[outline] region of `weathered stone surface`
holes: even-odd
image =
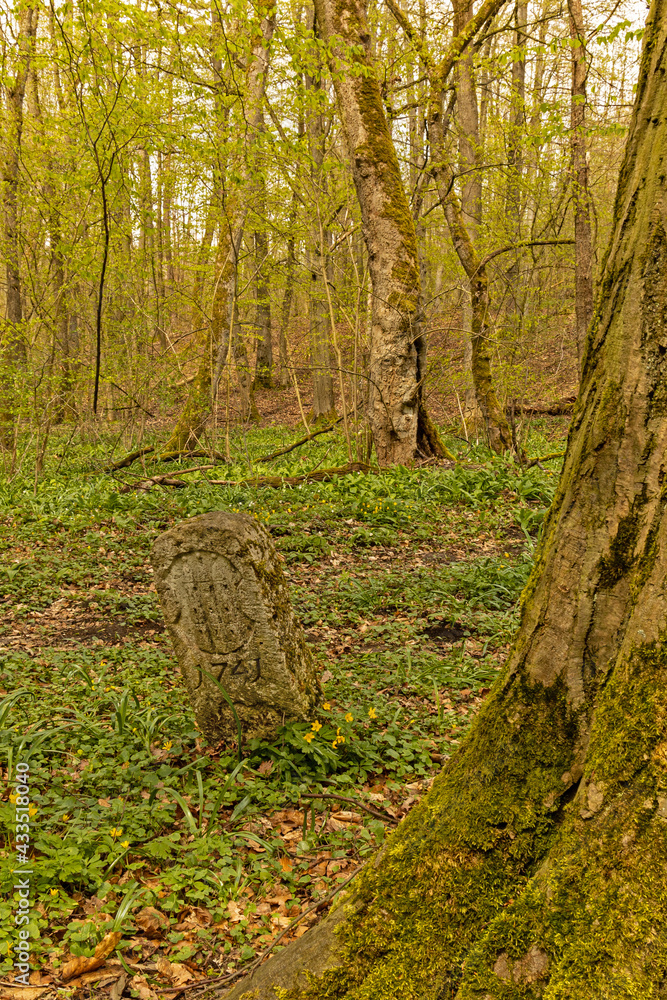
[[[223,686],[234,705],[241,722],[244,738],[269,738],[285,720],[308,718],[321,692],[313,660],[291,608],[287,583],[269,533],[252,518],[246,515],[216,512],[191,519],[160,535],[153,546],[152,558],[158,595],[200,729],[211,740],[236,738],[237,729],[233,714],[218,686],[207,676],[207,672]]]

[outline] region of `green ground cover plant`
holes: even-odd
[[[145,477],[179,474],[179,463],[139,465],[109,474],[109,442],[103,439],[49,460],[41,480],[18,475],[0,480],[0,601],[0,751],[2,758],[0,877],[5,901],[0,904],[0,973],[9,974],[14,960],[14,806],[9,782],[18,761],[29,762],[31,772],[33,900],[29,927],[34,953],[56,985],[68,959],[90,956],[112,928],[122,935],[106,967],[123,969],[151,992],[167,982],[232,981],[284,932],[281,945],[304,932],[418,798],[466,728],[501,667],[515,622],[518,598],[529,574],[535,537],[554,489],[556,465],[524,467],[453,439],[447,445],[460,456],[460,464],[351,475],[279,489],[212,485],[213,477],[236,482],[265,471],[255,460],[295,438],[287,427],[240,432],[232,441],[232,463],[187,476],[187,487],[129,488]],[[287,723],[273,741],[249,741],[241,746],[208,745],[197,729],[167,636],[152,582],[149,553],[157,534],[180,520],[218,508],[249,513],[266,526],[283,556],[294,604],[320,665],[325,698],[313,723]],[[295,475],[326,464],[346,463],[343,435],[337,432],[271,464],[271,475]],[[552,451],[564,428],[554,420],[532,433],[530,455]],[[64,992],[84,987],[74,978]]]

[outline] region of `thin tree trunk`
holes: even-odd
[[[336,417],[331,360],[331,338],[330,317],[325,285],[329,266],[328,251],[329,234],[327,230],[319,225],[319,213],[313,210],[311,214],[308,236],[307,260],[309,273],[308,290],[308,312],[313,394],[312,420],[324,419],[329,420]],[[307,114],[306,125],[311,163],[310,178],[313,200],[321,200],[326,193],[326,181],[323,170],[325,147],[325,120],[321,108],[322,91],[321,66],[318,62],[312,75],[306,71],[305,86],[311,98],[311,102],[317,109]],[[307,17],[307,27],[317,33],[314,8]]]
[[[285,284],[282,303],[279,336],[279,385],[284,389],[290,384],[289,361],[287,334],[289,326],[294,290],[296,259],[296,247],[295,230],[297,214],[297,196],[293,194],[288,224],[287,257],[285,268]]]
[[[226,186],[222,182],[226,161],[223,128],[226,118],[221,60],[213,51],[212,63],[219,93],[217,115],[220,128],[219,183],[223,215],[216,258],[211,322],[198,340],[201,352],[199,366],[183,411],[165,448],[166,452],[184,451],[196,447],[210,417],[219,380],[229,352],[229,337],[232,332],[235,301],[238,259],[249,206],[240,204],[240,194],[245,188],[246,200],[254,167],[250,150],[236,167],[238,178],[235,184]],[[253,26],[254,35],[252,51],[247,64],[244,121],[248,130],[248,146],[253,146],[263,120],[263,104],[269,61],[269,49],[275,25],[275,9],[266,3],[260,10],[258,23]],[[214,28],[218,27],[218,13],[213,11]]]
[[[442,113],[432,102],[429,132],[432,155],[431,171],[441,198],[445,217],[456,253],[468,277],[471,299],[472,328],[471,333],[471,367],[476,399],[483,418],[490,447],[501,454],[513,448],[511,431],[503,409],[496,394],[492,374],[490,344],[492,333],[488,279],[483,261],[477,252],[464,221],[462,210],[454,192],[451,171],[447,164],[441,125]]]
[[[508,128],[507,151],[508,170],[505,212],[508,226],[507,241],[517,243],[521,240],[522,222],[522,196],[523,150],[525,127],[525,57],[527,6],[526,0],[517,0],[514,13],[515,25],[515,33],[514,42],[516,55],[512,63],[510,108]],[[515,284],[519,271],[518,258],[514,258],[507,271],[508,280]],[[511,297],[514,302],[516,289],[511,287]]]
[[[462,177],[461,209],[462,218],[473,246],[477,245],[482,212],[482,180],[477,170],[480,144],[479,115],[473,70],[473,54],[468,50],[456,64],[456,104],[459,129],[459,170]],[[464,361],[470,380],[466,386],[463,415],[467,434],[475,434],[480,416],[475,389],[473,370],[473,331],[474,319],[472,305],[474,290],[469,280],[465,293],[462,312],[465,341]],[[455,5],[454,31],[459,34],[472,18],[472,4],[467,0],[463,0]]]
[[[575,254],[575,315],[577,351],[580,365],[583,359],[585,341],[593,313],[591,208],[588,182],[588,170],[586,140],[586,84],[588,73],[588,61],[584,21],[580,0],[568,0],[570,34],[572,45],[571,156],[572,185],[574,206]]]
[[[37,29],[38,9],[30,4],[24,7],[19,14],[16,60],[13,79],[7,78],[4,84],[4,149],[2,155],[2,189],[6,294],[5,322],[1,340],[1,356],[0,389],[2,393],[0,404],[0,436],[7,445],[12,439],[16,405],[14,386],[16,367],[25,364],[27,353],[24,336],[21,282],[18,196],[24,100]]]
[[[664,317],[667,310],[667,179],[661,167],[667,150],[667,2],[656,0],[649,15],[634,113],[621,174],[597,307],[559,486],[543,530],[531,579],[522,597],[521,623],[507,662],[467,736],[424,797],[355,880],[346,898],[323,922],[229,994],[227,1000],[250,993],[259,1000],[280,996],[294,1000],[395,997],[399,1000],[602,1000],[661,997],[667,976],[667,658],[665,651],[667,548],[667,425]]]
[[[254,388],[268,389],[272,387],[273,365],[273,354],[268,260],[269,254],[269,243],[265,226],[266,206],[266,179],[261,173],[257,186],[258,225],[254,233],[255,267],[255,326],[257,347]]]

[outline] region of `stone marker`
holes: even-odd
[[[199,727],[207,739],[236,739],[238,726],[222,692],[206,673],[217,679],[233,703],[241,723],[244,738],[271,738],[283,721],[308,719],[319,697],[320,688],[315,666],[301,629],[293,615],[286,579],[269,533],[250,516],[217,511],[192,518],[157,537],[152,553],[157,591]]]

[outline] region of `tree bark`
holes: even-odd
[[[420,299],[419,265],[414,224],[403,185],[398,160],[384,112],[381,92],[371,53],[371,40],[364,0],[315,0],[318,27],[325,41],[351,164],[351,169],[361,211],[364,236],[368,252],[373,295],[370,364],[370,421],[378,463],[382,466],[412,463],[417,451],[419,422],[423,373],[419,369],[418,351]]]
[[[593,313],[592,250],[591,215],[586,140],[586,84],[589,66],[581,0],[568,0],[570,36],[572,44],[571,155],[571,171],[574,206],[575,253],[575,317],[577,354],[581,366],[586,337]]]
[[[347,899],[325,921],[227,996],[230,1000],[253,988],[259,1000],[276,997],[279,983],[282,998],[402,1000],[595,1000],[662,996],[667,975],[667,612],[667,492],[667,178],[662,167],[667,151],[667,0],[654,0],[646,30],[635,107],[619,181],[610,240],[559,487],[543,529],[533,572],[522,598],[521,623],[507,662],[467,737],[427,794],[353,883]]]

